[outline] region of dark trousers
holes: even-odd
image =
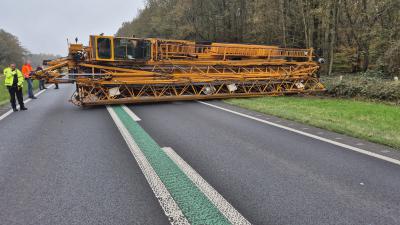
[[[39,83],[39,89],[41,90],[45,89],[45,80],[40,80]]]
[[[16,107],[16,101],[15,97],[16,95],[19,104],[22,109],[24,107],[23,96],[22,88],[14,87],[10,86],[12,87],[7,87],[10,95],[10,102],[12,106],[13,109],[17,108]]]

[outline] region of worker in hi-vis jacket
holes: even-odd
[[[21,71],[17,69],[15,64],[10,64],[10,66],[4,69],[3,74],[4,72],[5,80],[5,85],[7,88],[9,92],[10,96],[10,102],[12,106],[14,112],[18,111],[17,107],[16,106],[16,101],[15,97],[16,95],[21,110],[26,110],[28,109],[24,106],[23,97],[23,89],[22,91],[24,81],[24,77],[21,72]]]

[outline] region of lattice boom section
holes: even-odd
[[[260,81],[251,81],[241,82],[229,81],[208,83],[156,84],[130,85],[125,84],[113,85],[105,85],[93,83],[77,83],[77,90],[71,100],[74,104],[83,106],[88,105],[121,104],[147,102],[172,101],[181,100],[192,100],[225,98],[250,97],[264,96],[268,95],[272,96],[288,94],[306,93],[324,91],[324,86],[320,83],[318,78],[310,77],[304,77],[302,78],[293,78],[275,79]]]

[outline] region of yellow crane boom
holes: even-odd
[[[313,49],[299,49],[281,48],[274,46],[197,42],[178,40],[169,40],[150,38],[134,38],[92,35],[88,47],[81,44],[70,44],[68,57],[48,62],[48,67],[41,71],[35,73],[33,77],[37,79],[43,79],[50,83],[76,83],[77,90],[71,100],[78,105],[90,105],[117,104],[182,100],[208,99],[241,97],[251,97],[269,95],[279,95],[297,93],[310,93],[324,91],[324,86],[320,83],[317,73],[320,67],[318,62],[314,61]]]

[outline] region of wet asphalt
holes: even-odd
[[[383,225],[400,224],[400,166],[374,158],[226,112],[195,102],[172,102],[174,103],[144,104],[129,106],[142,120],[138,123],[163,147],[171,147],[253,224],[287,225],[292,224],[360,224]],[[75,87],[65,85],[59,90],[50,89],[37,99],[27,104],[29,111],[12,114],[0,122],[0,224],[169,224],[159,204],[123,139],[104,107],[79,108],[67,102]],[[371,144],[375,151],[394,151],[383,146]],[[236,110],[242,110],[217,101],[209,102]],[[364,143],[360,140],[343,137],[344,142]],[[277,119],[272,117],[261,115],[265,119]],[[400,155],[395,151],[393,158]]]
[[[67,102],[73,91],[74,86],[61,86],[60,90],[49,89],[37,99],[27,104],[28,111],[14,113],[0,122],[0,225],[14,225],[101,224],[169,224],[145,178],[119,132],[108,113],[105,107],[96,107],[84,110]]]

